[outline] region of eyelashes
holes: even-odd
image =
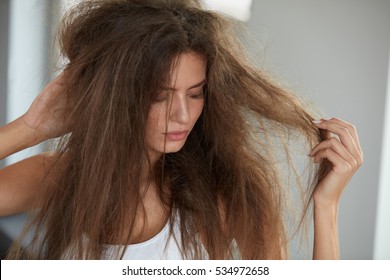
[[[173,93],[168,93],[164,92],[160,94],[155,98],[154,102],[158,102],[157,103],[166,101],[170,99],[172,94]],[[204,92],[202,89],[202,91],[195,93],[188,94],[186,95],[193,99],[203,99],[204,97]]]
[[[196,99],[203,99],[204,97],[204,92],[203,90],[200,92],[195,94],[191,94],[190,97]]]
[[[168,100],[168,96],[159,96],[155,98],[154,101],[155,102],[157,103],[162,102]]]

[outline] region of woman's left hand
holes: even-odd
[[[363,162],[363,153],[359,141],[358,135],[355,126],[336,118],[323,119],[314,123],[318,128],[326,131],[328,136],[326,140],[321,141],[311,152],[309,156],[313,157],[315,163],[320,163],[323,159],[327,159],[331,163],[332,167],[330,171],[319,181],[314,191],[313,197],[315,206],[323,208],[337,207],[342,192],[352,177]],[[333,137],[332,133],[340,138]]]

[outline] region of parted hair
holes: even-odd
[[[178,55],[192,51],[206,60],[205,104],[201,115],[182,149],[175,153],[164,154],[151,169],[150,179],[158,186],[160,200],[166,207],[168,216],[180,224],[182,256],[186,259],[204,259],[203,247],[209,259],[226,259],[234,257],[234,250],[244,259],[278,259],[286,257],[288,239],[283,216],[284,182],[272,156],[275,148],[270,138],[287,139],[289,135],[300,134],[311,148],[321,140],[321,134],[312,123],[313,118],[298,98],[282,87],[251,62],[237,36],[238,24],[224,15],[205,9],[200,2],[193,0],[96,0],[82,2],[66,13],[60,25],[59,38],[61,52],[67,60],[65,93],[73,103],[70,115],[70,133],[63,137],[57,148],[59,159],[42,183],[41,207],[35,215],[32,224],[33,237],[28,247],[23,250],[20,241],[15,243],[8,258],[57,259],[61,258],[96,259],[107,257],[103,244],[114,244],[122,236],[132,232],[137,211],[141,204],[140,175],[145,165],[150,165],[145,142],[145,128],[149,110],[159,91],[170,83],[172,70]],[[304,210],[308,207],[315,183],[320,180],[327,167],[326,161],[314,169],[305,184]],[[110,258],[122,258],[125,247],[111,254]],[[198,236],[203,236],[201,245]],[[56,178],[54,187],[51,179]]]

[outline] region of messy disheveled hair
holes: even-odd
[[[58,259],[62,258],[85,259],[103,259],[103,244],[112,244],[125,234],[132,232],[137,211],[141,204],[140,176],[142,169],[150,163],[146,155],[145,130],[149,109],[159,91],[169,85],[174,61],[181,53],[194,52],[207,61],[204,109],[182,149],[175,153],[165,154],[151,169],[150,179],[157,184],[161,200],[167,207],[167,216],[180,220],[182,258],[193,259],[203,258],[202,251],[203,245],[210,259],[231,259],[236,249],[242,259],[279,259],[287,257],[288,238],[284,224],[285,200],[288,189],[274,157],[277,152],[274,138],[283,143],[278,147],[286,147],[290,135],[301,135],[310,148],[321,140],[320,131],[311,123],[314,117],[299,100],[251,63],[237,37],[237,24],[221,14],[204,9],[197,0],[97,0],[82,2],[68,12],[62,22],[59,35],[61,50],[68,62],[65,68],[67,82],[65,94],[74,102],[70,116],[70,134],[64,136],[58,148],[58,161],[47,178],[57,178],[54,188],[46,179],[42,186],[42,206],[36,215],[32,227],[34,232],[31,244],[24,251],[19,243],[15,243],[8,258]],[[324,160],[318,168],[313,168],[304,183],[304,207],[296,215],[306,212],[315,184],[325,172],[328,164]],[[121,258],[124,252],[122,248],[109,257]],[[198,237],[202,236],[203,244],[199,244]]]

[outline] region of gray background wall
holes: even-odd
[[[334,116],[342,118],[357,126],[365,157],[365,162],[345,191],[341,200],[339,221],[341,250],[341,258],[346,259],[373,259],[373,253],[378,187],[379,167],[381,156],[382,134],[390,42],[390,0],[332,0],[324,1],[302,0],[254,0],[252,16],[248,24],[250,31],[261,42],[257,48],[261,51],[263,65],[278,75],[298,93],[315,102],[326,116]],[[252,51],[257,46],[252,43]]]

